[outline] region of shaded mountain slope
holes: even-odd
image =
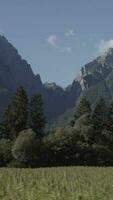
[[[56,117],[65,111],[68,107],[72,107],[73,106],[76,99],[80,95],[81,89],[80,85],[79,85],[78,81],[74,82],[70,89],[66,90],[55,84],[43,84],[39,75],[35,75],[32,70],[30,65],[18,54],[18,52],[13,46],[5,37],[1,36],[0,37],[0,89],[1,87],[0,96],[0,115],[2,116],[3,111],[6,106],[8,103],[11,97],[14,93],[17,87],[17,86],[21,85],[25,88],[30,98],[33,93],[41,93],[43,97],[45,114],[48,120]]]

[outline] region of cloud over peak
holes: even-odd
[[[113,39],[109,40],[100,40],[100,41],[97,45],[98,49],[100,54],[104,54],[106,52],[111,48],[113,48]]]

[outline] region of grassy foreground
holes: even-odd
[[[113,168],[104,168],[82,167],[61,167],[63,168],[59,168],[25,169],[7,169],[9,168],[0,169],[0,200],[113,200]]]

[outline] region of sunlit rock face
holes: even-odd
[[[109,50],[104,53],[104,54],[93,61],[89,63],[82,67],[80,72],[79,77],[78,79],[82,89],[83,90],[87,89],[92,86],[99,83],[101,81],[106,78],[108,74],[112,71],[113,67],[113,49],[109,49]]]

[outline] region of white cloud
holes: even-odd
[[[62,49],[60,49],[61,54],[62,53],[66,52],[70,53],[72,49],[70,48],[72,47],[66,47]]]
[[[47,41],[51,46],[56,47],[57,47],[57,45],[58,39],[56,35],[50,35],[47,39]]]
[[[47,39],[48,44],[56,48],[59,52],[63,53],[68,52],[66,53],[70,53],[72,49],[70,48],[72,47],[67,47],[63,46],[65,47],[60,46],[58,42],[59,42],[59,40],[57,36],[55,35],[50,35]],[[71,34],[72,34],[72,33],[71,32]]]
[[[99,40],[101,41],[97,44],[98,49],[100,54],[102,54],[106,52],[111,48],[113,48],[113,39],[109,40],[105,40],[107,41],[103,40]]]
[[[66,38],[67,37],[74,36],[75,34],[74,30],[72,29],[68,29],[65,33]]]

